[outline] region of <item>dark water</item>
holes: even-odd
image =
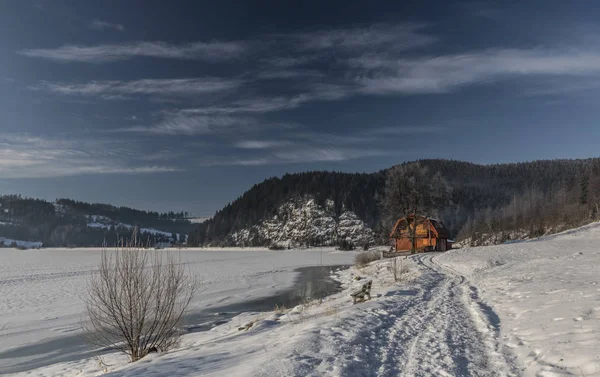
[[[222,324],[226,323],[232,318],[243,312],[257,312],[272,311],[276,305],[281,307],[292,308],[297,305],[308,299],[319,299],[340,291],[341,287],[339,283],[331,278],[331,272],[337,270],[346,268],[349,266],[329,266],[325,267],[309,267],[301,268],[294,270],[300,273],[296,279],[293,286],[289,289],[278,292],[272,296],[250,300],[218,307],[212,307],[206,310],[194,312],[187,316],[186,321],[188,332],[194,332],[205,331]]]
[[[206,310],[193,312],[186,316],[185,322],[188,332],[195,332],[206,331],[218,325],[226,323],[232,318],[243,312],[253,312],[272,311],[276,305],[292,308],[307,299],[319,299],[337,292],[341,290],[341,285],[330,277],[331,271],[347,268],[347,266],[329,266],[325,267],[308,267],[296,269],[299,274],[291,288],[278,292],[272,296],[211,308]],[[0,374],[16,373],[30,370],[57,363],[73,361],[100,355],[113,351],[92,351],[81,335],[74,335],[65,337],[56,338],[2,352],[0,350]],[[11,360],[25,357],[25,361]]]

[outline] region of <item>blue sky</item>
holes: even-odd
[[[0,191],[53,199],[59,197],[161,210],[185,210],[207,216],[267,177],[308,170],[375,171],[408,160],[423,158],[448,158],[486,163],[597,156],[600,131],[597,99],[600,92],[600,7],[592,1],[469,2],[433,1],[398,2],[380,1],[358,2],[204,1],[1,1],[0,5]]]

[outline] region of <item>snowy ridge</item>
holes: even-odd
[[[187,220],[191,223],[196,224],[200,224],[210,219],[210,217],[195,217],[191,218],[187,218]]]
[[[321,206],[311,196],[288,201],[279,207],[276,213],[272,218],[265,220],[249,229],[246,229],[233,233],[228,242],[237,246],[278,244],[288,246],[303,245],[316,246],[325,246],[336,245],[341,241],[349,240],[356,245],[372,244],[374,240],[374,232],[353,212],[343,208],[340,217],[336,216],[333,200],[326,200],[325,205]]]
[[[1,244],[6,247],[14,247],[30,249],[35,248],[41,248],[42,246],[42,242],[36,241],[27,241],[10,239],[2,237],[0,237],[0,244]]]
[[[85,215],[89,222],[88,222],[87,226],[91,228],[98,228],[109,229],[112,227],[117,228],[123,228],[131,231],[134,227],[133,225],[116,222],[109,218],[104,216],[96,215]],[[153,235],[154,236],[172,237],[173,233],[163,231],[152,228],[148,228],[142,227],[143,228],[138,228],[139,232]],[[180,236],[179,234],[176,234],[177,240],[179,240]]]

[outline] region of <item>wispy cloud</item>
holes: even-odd
[[[135,57],[145,57],[186,60],[197,60],[213,62],[228,60],[241,56],[246,50],[246,45],[236,42],[197,42],[186,44],[170,44],[162,42],[135,42],[131,43],[99,45],[95,46],[86,46],[68,45],[56,48],[42,49],[25,49],[17,52],[22,55],[35,58],[40,58],[60,62],[70,62],[103,63],[131,59]]]
[[[384,47],[389,51],[404,51],[432,44],[437,41],[437,38],[423,33],[424,25],[416,24],[377,24],[372,26],[328,30],[312,32],[291,36],[301,41],[301,46],[308,49],[322,50],[357,49],[376,49]]]
[[[126,146],[113,140],[59,139],[53,139],[37,137],[25,134],[9,134],[0,136],[0,174],[4,179],[19,178],[34,178],[55,177],[88,174],[142,174],[179,171],[177,167],[154,165],[148,165],[138,162],[136,153],[129,144]]]
[[[583,77],[576,79],[555,78],[544,80],[530,84],[527,88],[523,90],[521,94],[524,96],[561,96],[569,94],[586,93],[600,90],[600,77],[594,78]]]
[[[293,143],[288,140],[242,140],[244,141],[239,141],[234,144],[235,147],[243,149],[256,149],[256,150],[277,148],[292,145]]]
[[[154,125],[148,126],[136,126],[117,129],[115,132],[126,133],[136,133],[166,135],[195,135],[220,134],[229,132],[233,129],[237,130],[255,123],[252,119],[238,117],[224,116],[215,116],[193,115],[182,113],[169,114],[160,122]]]
[[[299,66],[305,64],[310,63],[318,59],[320,57],[317,55],[308,55],[304,54],[301,56],[289,56],[283,57],[279,56],[271,57],[263,59],[263,63],[267,66],[282,69],[291,68]]]
[[[219,105],[196,108],[192,108],[184,109],[182,112],[200,114],[223,114],[246,113],[266,113],[293,109],[297,108],[306,103],[320,101],[332,101],[342,99],[347,97],[358,91],[359,87],[352,83],[344,85],[334,84],[317,83],[308,85],[307,89],[301,93],[294,95],[270,97],[256,97],[234,101],[226,105]]]
[[[120,24],[112,23],[100,20],[92,20],[88,25],[90,29],[100,31],[109,30],[122,31],[120,32],[125,31],[125,27],[124,26]]]
[[[600,74],[600,53],[572,51],[527,50],[511,49],[492,49],[488,50],[461,54],[409,59],[390,59],[385,57],[373,56],[351,60],[350,64],[360,68],[358,81],[362,86],[361,92],[372,94],[402,93],[406,94],[447,93],[468,85],[482,84],[522,76],[576,76]]]
[[[184,96],[206,94],[227,91],[239,87],[244,82],[236,79],[202,78],[185,78],[183,79],[146,79],[131,81],[93,81],[82,84],[61,83],[43,82],[37,85],[29,86],[31,90],[46,91],[67,95],[75,95],[98,96],[107,99],[123,99],[130,95]]]
[[[377,149],[363,149],[359,150],[352,148],[338,148],[310,147],[307,148],[284,150],[274,153],[275,157],[280,160],[291,163],[312,162],[328,161],[329,162],[337,162],[361,158],[379,156],[389,154],[388,151]]]
[[[358,150],[345,148],[325,147],[300,147],[283,150],[272,151],[268,156],[257,157],[239,158],[220,157],[218,158],[207,158],[202,161],[200,165],[209,166],[255,166],[285,164],[312,163],[319,162],[340,162],[357,159],[388,155],[392,153],[392,151],[377,149],[366,149]]]
[[[308,78],[322,78],[327,76],[325,74],[316,70],[300,69],[271,69],[260,72],[257,76],[261,79],[285,79]]]
[[[445,131],[445,127],[433,126],[400,126],[396,127],[382,127],[369,130],[369,133],[373,135],[386,135],[395,136],[414,135],[431,134]]]
[[[451,93],[468,86],[488,84],[503,80],[508,80],[523,77],[533,78],[537,77],[554,78],[576,77],[590,79],[600,77],[600,53],[574,51],[507,49],[491,49],[460,54],[451,54],[435,56],[424,56],[411,58],[393,57],[386,53],[372,53],[341,60],[346,66],[347,70],[343,77],[324,75],[313,80],[309,77],[302,78],[295,94],[272,96],[254,96],[203,107],[191,108],[183,111],[191,113],[205,114],[268,113],[296,109],[310,102],[336,101],[359,95],[389,95],[400,94],[409,95]],[[410,132],[406,129],[395,132]]]

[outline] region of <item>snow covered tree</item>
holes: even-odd
[[[449,201],[450,197],[450,187],[446,181],[439,172],[433,173],[427,168],[422,166],[418,163],[395,166],[388,172],[385,189],[385,194],[383,202],[384,211],[390,224],[395,220],[399,218],[413,216],[415,223],[409,226],[409,231],[414,251],[415,246],[416,232],[416,214],[428,215],[432,215]]]

